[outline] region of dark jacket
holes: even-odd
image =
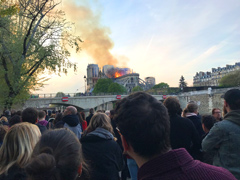
[[[5,175],[5,173],[0,175],[0,180],[26,180],[27,178],[27,176],[24,170],[23,169],[18,167],[18,166],[15,165],[11,167],[8,171],[7,175]]]
[[[88,126],[89,124],[91,119],[94,114],[90,114],[86,119],[87,123]]]
[[[40,124],[37,123],[36,125],[37,125],[42,135],[47,129],[46,126],[44,126]]]
[[[87,134],[81,138],[82,148],[84,156],[87,161],[89,161],[90,165],[91,173],[90,171],[91,178],[89,179],[94,180],[119,180],[119,177],[118,172],[122,170],[124,166],[124,163],[122,155],[122,151],[117,143],[114,141],[113,136],[110,132],[102,128],[97,128],[96,130]]]
[[[202,128],[201,119],[201,117],[196,115],[197,116],[188,116],[187,118],[191,120],[195,126],[199,135],[199,137],[201,137],[205,134]]]
[[[177,115],[170,115],[170,138],[172,149],[185,148],[195,159],[199,159],[196,157],[199,155],[201,147],[201,140],[195,127],[191,120],[182,117],[176,114]]]

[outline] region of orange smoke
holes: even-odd
[[[109,35],[110,35],[110,31],[107,27],[103,27],[100,23],[100,17],[97,15],[93,14],[93,13],[90,8],[86,6],[82,6],[78,5],[72,1],[65,1],[63,7],[63,11],[65,11],[67,20],[75,23],[76,34],[80,36],[80,37],[84,42],[80,45],[82,49],[86,51],[88,55],[90,55],[97,64],[101,67],[105,65],[119,65],[121,66],[126,64],[126,57],[122,58],[118,58],[122,56],[120,56],[117,58],[112,55],[110,51],[113,48],[114,44],[110,38]]]

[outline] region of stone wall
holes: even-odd
[[[223,108],[224,99],[223,98],[224,93],[233,88],[226,88],[222,89],[215,89],[210,92],[206,90],[200,91],[194,91],[180,94],[178,97],[182,108],[183,109],[185,108],[188,102],[193,101],[197,102],[199,106],[199,112],[201,115],[206,114],[211,114],[212,109],[214,108],[218,108],[222,110]],[[239,87],[235,87],[235,88],[240,89]]]

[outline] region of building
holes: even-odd
[[[139,86],[144,90],[145,90],[149,89],[155,85],[155,79],[154,77],[150,77],[144,78],[148,80],[146,81],[145,81],[139,78],[139,74],[138,73],[134,73],[128,68],[121,68],[115,67],[111,65],[104,65],[101,72],[97,64],[89,64],[87,68],[87,92],[92,92],[96,83],[97,83],[98,79],[103,78],[110,78],[115,82],[123,86],[127,89],[127,92],[132,92],[133,87]]]
[[[152,88],[155,84],[155,78],[153,77],[146,77],[145,80],[146,84],[150,87],[148,88]]]
[[[89,92],[90,90],[90,93],[93,89],[93,88],[97,82],[99,78],[99,68],[97,64],[89,64],[87,67],[87,91]]]
[[[212,72],[201,72],[201,71],[196,73],[196,74],[193,78],[193,86],[219,86],[219,80],[226,75],[230,73],[235,71],[240,70],[240,62],[238,62],[234,64],[236,65],[226,65],[226,67],[224,67],[212,68]]]

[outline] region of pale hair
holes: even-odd
[[[88,126],[86,130],[87,132],[91,132],[98,128],[99,127],[100,127],[107,130],[114,135],[113,129],[111,123],[111,119],[104,113],[98,113],[94,115],[92,116],[94,117],[92,117]]]
[[[8,121],[8,119],[4,116],[2,116],[0,120],[1,121],[9,122]]]
[[[35,125],[27,122],[24,122],[13,125],[6,134],[4,138],[3,143],[0,149],[0,175],[7,172],[13,165],[17,165],[18,167],[23,168],[29,161],[33,150],[41,135],[39,128]]]

